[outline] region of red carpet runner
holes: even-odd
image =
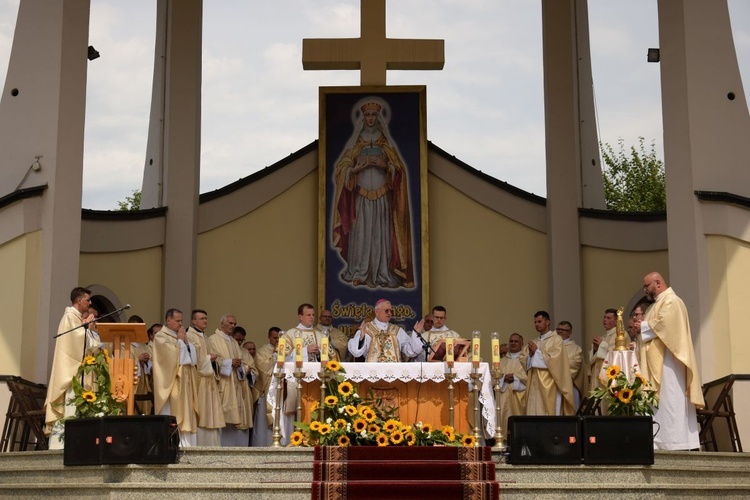
[[[312,500],[423,499],[495,500],[499,498],[499,484],[495,480],[495,467],[492,461],[490,447],[437,447],[316,447],[312,488]]]

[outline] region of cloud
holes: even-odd
[[[433,0],[403,0],[386,4],[388,37],[445,39],[446,59],[444,71],[390,71],[388,84],[427,85],[428,138],[443,149],[476,168],[527,191],[545,196],[545,144],[541,16],[541,2],[502,2],[495,0]],[[303,71],[301,61],[302,39],[358,37],[360,28],[359,0],[276,0],[272,2],[250,2],[239,0],[204,0],[201,181],[201,192],[216,189],[272,164],[313,141],[318,135],[318,86],[359,85],[357,71]],[[90,41],[103,55],[90,63],[84,162],[84,207],[110,210],[141,185],[149,118],[155,30],[155,2],[151,0],[96,0],[91,3]],[[656,140],[661,152],[662,134],[659,65],[645,63],[646,48],[658,46],[658,25],[654,0],[619,2],[589,1],[593,73],[601,140],[615,145],[619,136],[634,145],[638,136]],[[750,79],[750,4],[745,0],[729,0],[736,46],[746,90]],[[19,0],[0,0],[0,79],[4,80]]]

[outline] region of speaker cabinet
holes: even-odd
[[[632,416],[626,417],[604,416],[587,416],[582,419],[583,448],[584,464],[591,465],[627,464],[638,465],[649,465],[654,463],[653,434],[653,424],[651,416]]]
[[[65,422],[64,465],[138,464],[163,464],[176,463],[179,446],[179,435],[175,417],[171,416],[118,416],[110,417],[69,420]]]
[[[578,417],[540,416],[511,416],[508,420],[508,440],[510,451],[507,463],[516,464],[572,464],[581,465],[581,448]]]

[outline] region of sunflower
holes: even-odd
[[[389,442],[389,437],[384,434],[380,433],[376,438],[376,441],[378,446],[388,446]]]
[[[314,421],[310,423],[310,430],[316,432],[320,431],[322,423],[318,421]]]
[[[633,396],[633,390],[628,388],[623,388],[620,392],[618,396],[619,401],[625,404],[631,403],[630,402]]]
[[[462,438],[462,442],[463,446],[468,447],[472,447],[474,446],[476,441],[475,440],[474,436],[472,435],[467,434]]]
[[[447,425],[448,429],[443,428],[443,433],[445,436],[448,442],[453,442],[455,439],[455,431]]]
[[[322,423],[319,430],[320,434],[325,436],[332,432],[332,426],[326,423]]]
[[[81,393],[81,396],[86,402],[91,403],[96,401],[97,397],[95,393],[91,391],[86,391]]]
[[[327,406],[331,407],[335,406],[338,402],[338,398],[336,396],[330,395],[325,397],[324,401]]]
[[[641,385],[645,387],[649,385],[649,383],[640,373],[636,374],[636,378],[640,380],[641,384]]]
[[[442,430],[443,433],[455,433],[455,429],[452,426],[448,425],[444,425],[441,430]]]
[[[370,423],[368,427],[368,433],[372,434],[376,434],[380,432],[381,429],[380,428],[376,423]]]
[[[334,423],[334,428],[337,430],[342,430],[346,428],[347,424],[346,420],[342,419],[337,419]]]
[[[384,423],[383,428],[384,431],[391,433],[397,429],[398,427],[398,423],[396,420],[390,419]]]
[[[95,357],[89,355],[84,357],[82,365],[83,364],[88,365],[92,365],[96,362]]]
[[[373,422],[376,418],[376,414],[372,409],[368,408],[364,411],[360,411],[360,414],[369,422]]]
[[[432,426],[429,424],[424,424],[421,429],[425,434],[430,434],[428,433],[432,432]]]
[[[620,370],[619,366],[615,365],[611,365],[607,368],[606,373],[607,377],[611,380],[616,378],[619,374]]]
[[[345,447],[350,445],[350,440],[348,436],[344,435],[343,435],[341,436],[340,436],[337,442],[339,446]]]
[[[391,443],[395,445],[397,445],[401,443],[404,439],[404,435],[401,431],[396,431],[391,434],[390,439]]]
[[[348,416],[353,417],[357,415],[358,411],[355,406],[350,405],[346,405],[344,409]]]
[[[354,430],[358,433],[364,431],[367,427],[367,421],[361,418],[354,421],[353,426]]]
[[[311,414],[314,412],[318,411],[319,407],[320,406],[318,401],[313,401],[310,406],[309,411]]]
[[[351,395],[354,391],[353,385],[350,382],[346,381],[341,383],[340,383],[337,390],[340,395],[346,397]]]
[[[416,440],[416,436],[411,432],[407,432],[404,434],[404,438],[408,446],[412,446],[415,444]]]
[[[290,444],[293,446],[299,446],[303,443],[304,437],[303,433],[300,431],[296,431],[291,434],[290,439]]]
[[[332,372],[336,372],[340,370],[341,366],[339,362],[334,360],[332,360],[328,362],[326,366],[328,370]]]

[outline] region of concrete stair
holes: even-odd
[[[312,449],[288,448],[193,448],[180,450],[179,463],[166,465],[63,466],[62,451],[0,453],[0,498],[29,499],[53,498],[100,499],[171,498],[192,499],[225,499],[242,495],[246,498],[304,500],[310,499],[310,482],[312,478]],[[750,497],[750,454],[724,453],[657,452],[654,466],[522,466],[505,464],[503,455],[492,454],[497,466],[497,478],[501,485],[501,497],[510,499],[581,498],[653,499],[673,497],[737,499]]]

